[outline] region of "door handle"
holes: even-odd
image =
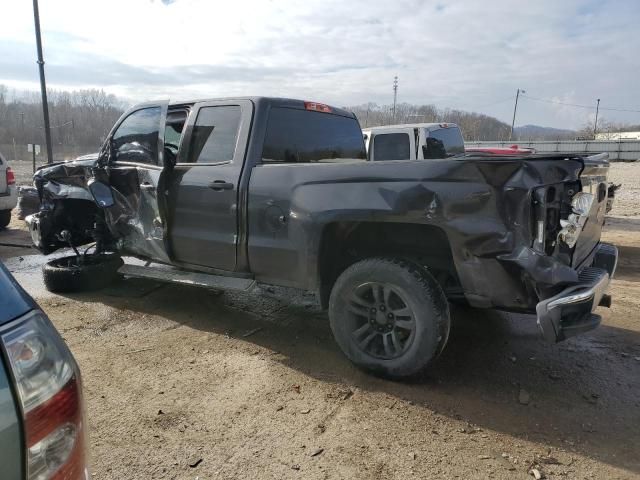
[[[209,188],[213,189],[215,191],[233,190],[234,188],[234,184],[232,183],[221,180],[217,180],[215,181],[214,181],[209,184]]]
[[[155,189],[155,186],[150,183],[146,182],[141,184],[140,185],[140,189],[145,190],[150,190]]]

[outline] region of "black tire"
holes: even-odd
[[[11,210],[0,210],[0,229],[2,229],[6,228],[9,224],[11,220]]]
[[[88,291],[103,288],[112,283],[118,276],[117,270],[124,264],[122,258],[115,254],[99,254],[101,255],[73,256],[63,257],[49,261],[43,268],[43,277],[45,286],[49,291],[58,293]]]
[[[369,258],[351,265],[339,276],[332,290],[329,303],[329,315],[331,328],[338,344],[346,356],[357,366],[367,371],[384,377],[398,379],[414,376],[426,368],[430,362],[440,354],[447,341],[450,328],[449,306],[443,290],[431,274],[419,265],[404,259],[392,258]]]

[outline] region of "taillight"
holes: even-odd
[[[15,183],[15,176],[11,168],[9,167],[7,167],[6,172],[6,184],[9,185],[14,185]]]
[[[76,362],[57,332],[42,312],[34,311],[27,315],[23,322],[2,335],[1,339],[14,377],[23,415],[27,456],[27,480],[74,480],[86,478],[84,424],[80,374]]]
[[[332,109],[328,105],[315,102],[304,102],[305,109],[308,110],[321,112],[326,113],[332,113]]]

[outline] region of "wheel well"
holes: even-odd
[[[430,225],[386,222],[336,222],[328,225],[324,229],[320,246],[319,263],[319,290],[321,305],[326,308],[331,290],[337,278],[347,267],[360,260],[375,256],[391,256],[408,258],[427,268],[440,284],[448,297],[462,296],[462,291],[453,260],[450,246],[446,233],[438,227]]]
[[[67,242],[62,241],[58,237],[61,231],[66,230],[71,233],[72,243],[77,246],[81,245],[94,241],[94,239],[90,233],[93,229],[94,225],[98,219],[103,218],[103,212],[96,206],[94,202],[82,199],[61,199],[53,202],[52,207],[45,210],[41,210],[41,217],[46,217],[46,231],[42,232],[45,243],[51,246],[55,245],[59,246],[68,246]]]

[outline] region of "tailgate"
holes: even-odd
[[[576,244],[572,259],[572,265],[575,269],[585,260],[594,249],[599,242],[606,212],[607,194],[607,178],[609,167],[608,154],[601,154],[583,158],[584,167],[580,175],[580,179],[583,192],[592,194],[594,198],[587,221],[585,224]]]

